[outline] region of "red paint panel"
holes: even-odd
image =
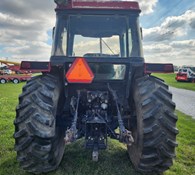
[[[139,4],[137,2],[131,1],[132,2],[124,1],[86,1],[78,0],[74,1],[74,0],[67,5],[68,6],[62,5],[58,5],[57,9],[114,9],[112,10],[117,9],[136,10],[140,10]]]

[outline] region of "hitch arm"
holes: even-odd
[[[75,112],[72,124],[70,129],[67,129],[66,131],[64,141],[65,139],[65,144],[68,144],[74,142],[77,138],[78,137],[77,132],[77,126],[76,128],[78,117],[78,110],[80,98],[80,91],[78,91],[78,95],[77,100]]]
[[[134,141],[134,139],[133,139],[131,131],[127,130],[124,125],[121,114],[119,108],[118,102],[118,98],[116,92],[117,91],[115,91],[111,88],[109,84],[108,83],[108,88],[112,95],[115,102],[116,107],[117,111],[117,115],[119,127],[120,135],[119,133],[119,138],[118,138],[120,142],[127,144],[129,146],[131,146]]]

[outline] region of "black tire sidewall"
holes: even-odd
[[[14,78],[13,81],[14,84],[18,84],[19,82],[20,81],[16,78]]]
[[[4,78],[0,80],[0,82],[1,84],[5,84],[7,82]]]

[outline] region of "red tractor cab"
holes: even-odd
[[[99,150],[107,149],[108,143],[108,137],[125,144],[131,160],[136,169],[141,172],[162,172],[168,169],[172,164],[172,160],[175,155],[176,139],[178,132],[176,125],[177,117],[174,113],[175,105],[172,101],[172,95],[167,86],[163,81],[158,78],[148,75],[152,72],[173,72],[173,64],[147,64],[144,60],[142,48],[142,41],[141,32],[139,24],[139,15],[141,11],[137,2],[125,1],[71,0],[54,0],[57,4],[56,10],[56,24],[53,31],[53,44],[50,62],[22,62],[21,67],[24,70],[41,70],[43,74],[30,80],[23,89],[23,93],[19,98],[19,104],[16,110],[17,115],[15,121],[15,148],[21,167],[29,172],[38,173],[45,173],[56,169],[59,165],[63,157],[65,145],[74,142],[79,139],[83,138],[85,149],[90,149],[92,152],[92,161],[98,161]]]

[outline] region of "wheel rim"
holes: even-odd
[[[14,84],[18,84],[19,82],[19,80],[18,79],[14,79],[13,82]]]
[[[6,82],[6,80],[5,79],[1,79],[1,84],[5,84]]]

